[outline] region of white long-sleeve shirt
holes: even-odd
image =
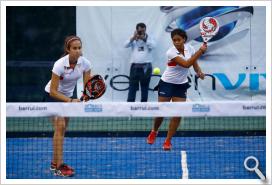
[[[142,41],[144,40],[134,40],[131,42],[129,38],[126,42],[125,41],[124,47],[127,48],[131,47],[132,51],[130,62],[133,63],[152,63],[153,59],[152,55],[152,51],[155,46],[155,42],[148,34],[146,42]]]

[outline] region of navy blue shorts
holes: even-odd
[[[43,99],[43,102],[63,102],[63,101],[55,99],[48,94],[50,93],[45,92]],[[72,97],[69,98],[76,98],[72,96]]]
[[[190,88],[190,84],[188,82],[183,84],[178,84],[168,83],[161,80],[160,81],[158,85],[158,96],[163,97],[174,97],[187,98],[187,89]]]

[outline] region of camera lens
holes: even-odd
[[[142,35],[144,33],[141,31],[136,32],[139,34],[137,35]]]

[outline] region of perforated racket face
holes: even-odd
[[[215,18],[211,17],[207,17],[203,18],[200,22],[200,32],[204,42],[207,42],[209,40],[218,33],[219,29],[219,24],[217,20]]]
[[[104,84],[102,81],[97,81],[94,85],[93,89],[98,92],[103,90],[105,85]]]
[[[96,99],[102,96],[104,93],[106,89],[106,86],[103,78],[99,75],[96,75],[92,77],[87,83],[85,88],[87,96],[89,96],[90,99]]]

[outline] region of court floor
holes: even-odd
[[[178,179],[182,178],[197,179],[251,179],[258,178],[255,173],[247,171],[244,167],[244,159],[248,156],[254,155],[258,160],[260,164],[259,168],[265,176],[266,166],[266,155],[265,136],[213,137],[174,137],[172,143],[174,148],[170,151],[163,151],[162,148],[164,137],[158,137],[154,145],[147,145],[144,137],[69,137],[65,138],[64,151],[64,161],[75,168],[76,174],[68,178],[85,179]],[[40,179],[63,178],[52,175],[49,169],[50,163],[52,156],[52,138],[7,138],[6,143],[6,173],[7,179]]]

